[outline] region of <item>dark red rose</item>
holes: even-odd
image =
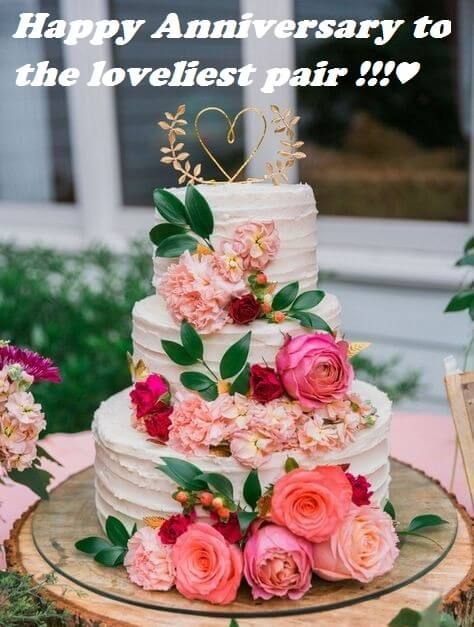
[[[234,544],[240,541],[242,537],[239,521],[236,513],[231,513],[228,521],[224,522],[218,521],[212,526],[223,535],[223,536],[229,543]],[[218,516],[213,512],[211,512],[211,518],[218,518]]]
[[[370,491],[371,485],[364,476],[360,475],[356,477],[350,473],[345,473],[352,486],[353,493],[352,494],[352,501],[356,506],[369,505],[370,503],[370,498],[374,492]]]
[[[283,393],[283,388],[279,376],[273,368],[261,366],[257,364],[251,367],[250,374],[250,384],[251,394],[254,399],[262,403],[266,403],[281,397]]]
[[[130,398],[132,403],[136,409],[136,417],[139,419],[151,413],[155,410],[156,405],[169,395],[169,387],[167,381],[161,375],[153,373],[149,375],[145,381],[140,381],[135,383],[134,387],[130,393]]]
[[[168,441],[169,437],[169,431],[171,424],[170,416],[173,410],[173,407],[160,402],[155,408],[153,412],[147,415],[144,420],[147,433],[152,437],[164,443]]]
[[[247,294],[241,297],[232,299],[229,306],[229,313],[233,321],[239,324],[248,324],[255,320],[260,315],[261,311],[260,305],[253,294]]]
[[[179,536],[183,534],[196,519],[195,511],[194,510],[188,515],[178,514],[172,516],[163,523],[159,529],[158,533],[162,543],[164,544],[173,545]]]

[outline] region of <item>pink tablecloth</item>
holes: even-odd
[[[455,447],[455,434],[453,424],[449,417],[442,416],[396,413],[392,423],[392,456],[423,470],[429,475],[439,480],[445,487],[449,486]],[[57,434],[49,437],[42,443],[51,455],[63,464],[62,468],[49,463],[49,468],[55,475],[54,486],[70,475],[92,464],[94,456],[92,437],[89,431],[72,435]],[[13,484],[8,486],[0,486],[0,544],[7,538],[14,521],[35,501],[35,497],[27,488]],[[472,514],[473,512],[460,456],[458,457],[453,490],[459,500]],[[2,564],[2,557],[0,553],[0,569]]]

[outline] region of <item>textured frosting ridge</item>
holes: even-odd
[[[108,515],[114,515],[126,523],[140,522],[145,516],[170,514],[180,512],[180,506],[170,497],[175,488],[171,480],[156,469],[162,456],[168,456],[185,459],[199,466],[205,472],[222,472],[232,481],[236,498],[240,499],[244,482],[250,469],[242,467],[235,459],[211,456],[199,457],[184,456],[167,446],[162,446],[148,440],[143,434],[132,429],[130,423],[129,390],[124,390],[102,403],[95,415],[93,430],[96,442],[96,502],[99,519],[103,525]],[[370,384],[355,380],[352,390],[376,406],[379,417],[375,425],[357,433],[353,442],[343,449],[316,456],[295,451],[290,453],[303,468],[310,468],[320,465],[349,463],[352,474],[364,474],[372,485],[375,502],[382,503],[387,499],[390,480],[388,435],[390,425],[391,403],[385,394]],[[258,472],[263,485],[269,485],[282,475],[288,452],[271,454]]]

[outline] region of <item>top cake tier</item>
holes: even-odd
[[[271,264],[271,280],[281,285],[299,280],[301,290],[315,289],[317,282],[318,269],[316,255],[316,217],[317,213],[314,195],[310,186],[305,184],[275,186],[263,183],[246,184],[232,183],[222,183],[214,185],[200,185],[196,187],[207,200],[213,213],[215,226],[213,238],[232,238],[235,228],[242,224],[251,221],[274,221],[280,238],[280,248],[278,254]],[[155,286],[170,263],[168,259],[156,258],[154,265],[155,273],[154,282]],[[170,188],[169,191],[184,200],[186,188]],[[158,214],[157,222],[163,221]]]

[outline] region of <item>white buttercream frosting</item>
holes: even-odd
[[[145,516],[170,514],[180,511],[180,506],[170,497],[176,487],[171,480],[156,468],[164,456],[180,458],[196,464],[205,472],[218,472],[224,474],[233,482],[235,498],[241,500],[243,485],[249,471],[234,459],[214,456],[198,457],[185,456],[166,446],[159,445],[147,439],[147,435],[133,429],[130,420],[129,390],[124,390],[104,402],[96,412],[93,427],[96,444],[96,502],[99,518],[103,524],[107,516],[114,515],[127,524],[141,521]],[[290,455],[297,460],[301,467],[308,468],[320,465],[349,463],[351,473],[365,475],[372,485],[374,502],[381,503],[387,499],[390,479],[388,455],[389,451],[388,440],[391,410],[391,403],[385,394],[370,384],[355,381],[352,390],[376,406],[378,417],[376,424],[355,434],[355,440],[343,449],[320,455],[307,455],[302,452],[292,451]],[[258,471],[263,487],[273,483],[284,473],[284,464],[289,452],[271,454],[265,463]]]
[[[318,271],[316,255],[317,240],[316,225],[317,211],[313,192],[311,186],[305,184],[276,186],[269,184],[234,184],[224,183],[213,185],[200,185],[196,187],[207,200],[213,213],[215,228],[211,239],[214,243],[223,238],[232,238],[236,227],[250,221],[266,221],[273,220],[278,230],[281,244],[277,256],[266,269],[270,280],[283,285],[298,279],[302,290],[312,289],[316,288]],[[156,286],[172,260],[155,257],[154,264],[154,285]],[[185,188],[170,188],[169,191],[184,200]],[[163,222],[161,216],[157,213],[157,223]]]

